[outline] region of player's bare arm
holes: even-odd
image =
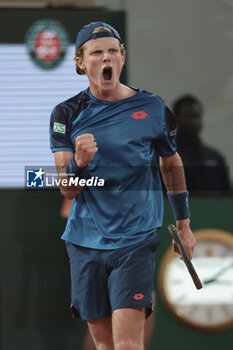
[[[186,185],[184,171],[182,161],[177,152],[171,156],[165,157],[160,157],[160,168],[164,183],[168,193],[173,194],[180,194],[185,193],[186,189]],[[176,224],[177,230],[184,245],[190,258],[192,258],[195,244],[195,239],[190,228],[190,222],[189,218],[182,219],[176,220]],[[179,249],[173,241],[174,251],[179,253]]]
[[[73,156],[73,152],[67,151],[60,151],[55,153],[55,163],[57,170],[59,180],[60,179],[66,179],[68,184],[68,178],[66,175],[66,169],[70,161]],[[81,186],[74,186],[76,185],[68,186],[63,186],[61,181],[59,186],[61,194],[66,198],[68,199],[72,199],[74,198],[81,192],[82,188]]]
[[[67,167],[69,164],[73,155],[76,163],[79,168],[85,168],[89,162],[93,160],[95,154],[98,150],[93,134],[84,134],[77,137],[75,141],[75,149],[76,149],[75,153],[68,151],[61,151],[55,153],[55,162],[59,178],[60,179],[67,179],[67,183],[69,183],[67,175]],[[73,185],[63,186],[61,180],[60,185],[60,190],[62,195],[68,199],[72,199],[76,197],[82,190],[84,186],[79,186]]]

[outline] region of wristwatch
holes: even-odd
[[[172,247],[166,252],[160,264],[158,278],[159,292],[166,307],[177,320],[185,324],[201,331],[221,331],[233,327],[233,235],[225,231],[213,229],[202,229],[194,232],[196,243],[192,262],[198,274],[203,285],[203,288],[199,290],[196,289],[185,265],[178,254],[174,253]]]

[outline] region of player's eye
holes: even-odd
[[[96,55],[101,54],[101,50],[95,50],[92,54]]]

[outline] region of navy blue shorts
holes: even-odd
[[[126,247],[114,250],[100,250],[82,247],[66,242],[67,251],[70,259],[71,279],[71,308],[73,313],[73,317],[79,316],[85,320],[94,320],[110,316],[115,309],[124,308],[146,307],[146,317],[153,311],[152,293],[154,282],[155,263],[154,262],[154,254],[160,242],[159,236],[155,232],[145,241]]]

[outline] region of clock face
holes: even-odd
[[[203,331],[213,331],[222,330],[233,327],[233,235],[222,231],[212,229],[195,231],[196,245],[192,262],[203,284],[203,288],[199,290],[196,289],[185,265],[178,254],[173,253],[172,246],[166,253],[161,263],[158,278],[160,293],[165,304],[175,317],[186,324]]]

